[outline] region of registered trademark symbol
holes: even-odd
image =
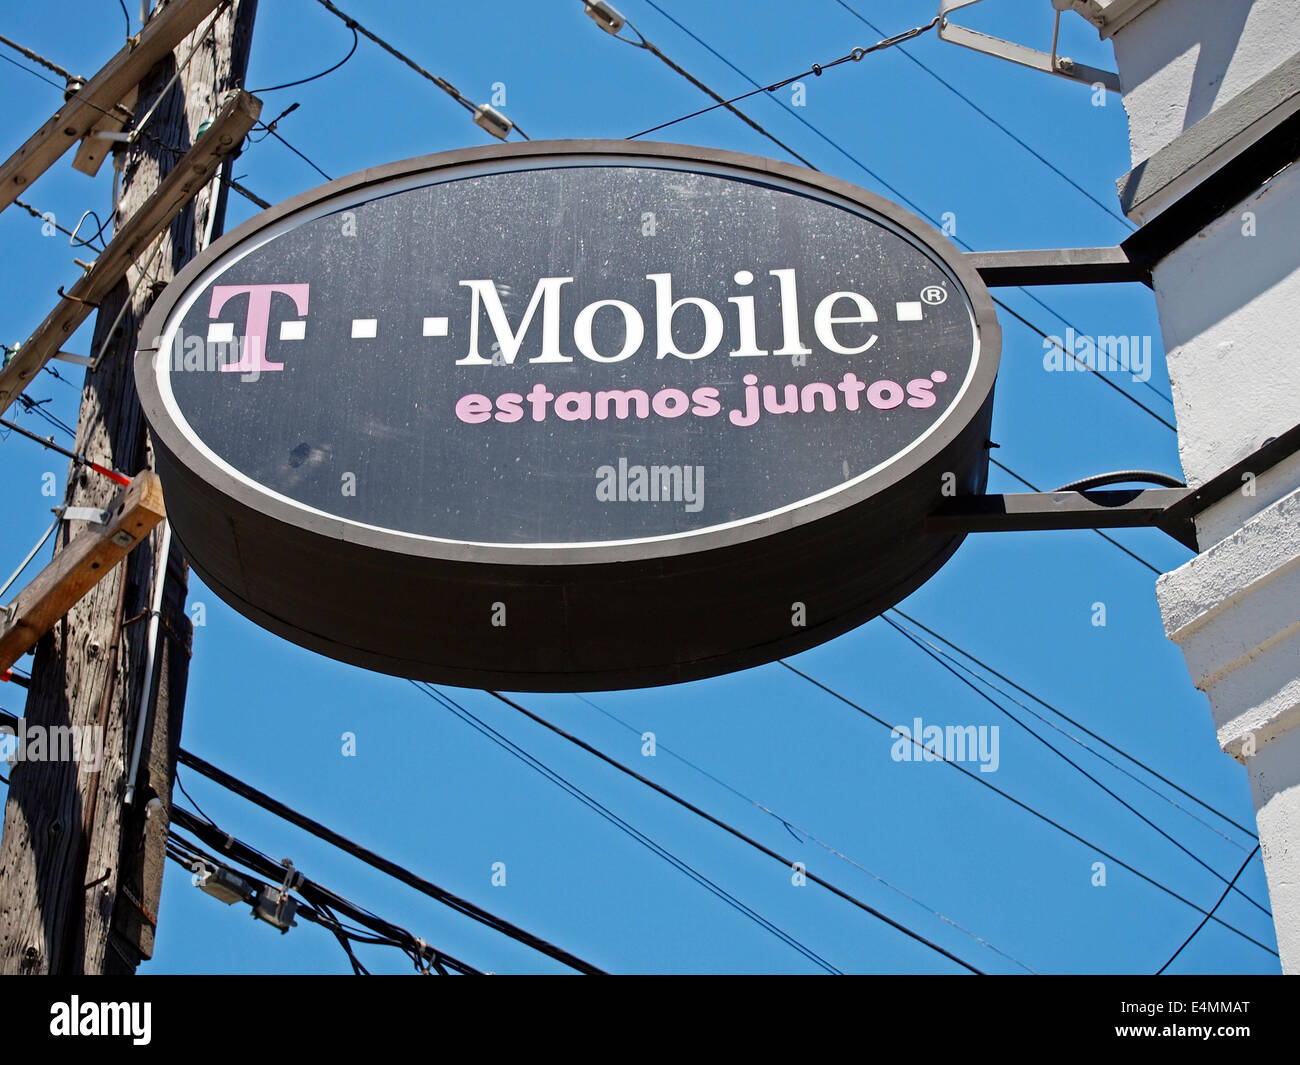
[[[921,292],[921,298],[926,304],[934,306],[940,305],[946,301],[948,297],[947,291],[942,286],[932,285],[924,288]]]

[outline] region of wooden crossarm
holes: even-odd
[[[134,262],[210,180],[227,155],[236,151],[260,114],[260,100],[241,90],[231,93],[208,129],[203,133],[135,213],[121,227],[88,272],[76,283],[0,372],[0,411],[1,415],[100,302],[108,296]]]
[[[3,611],[9,616],[0,615],[0,672],[7,670],[77,603],[166,517],[158,475],[146,470],[135,477],[108,508],[109,516],[105,525],[91,525],[76,535]]]
[[[153,66],[166,56],[216,8],[222,0],[169,0],[148,22],[137,37],[130,41],[7,160],[0,167],[0,210],[6,207],[48,169],[71,147],[98,125],[115,106],[126,99]]]

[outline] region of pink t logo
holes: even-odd
[[[294,302],[299,315],[306,316],[308,309],[309,284],[213,286],[209,318],[216,318],[227,301],[238,295],[247,294],[249,298],[244,335],[243,351],[239,363],[221,365],[221,372],[257,373],[283,370],[283,364],[267,362],[265,357],[272,293],[288,295]]]

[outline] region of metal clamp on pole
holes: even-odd
[[[88,523],[102,525],[106,523],[110,514],[108,510],[98,508],[70,506],[61,508],[60,518],[65,521],[83,521]]]

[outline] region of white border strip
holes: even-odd
[[[222,472],[259,493],[299,511],[339,522],[344,525],[429,543],[501,549],[548,550],[617,547],[687,539],[765,521],[843,492],[899,461],[937,431],[959,405],[974,380],[982,354],[981,339],[970,296],[945,262],[936,260],[931,250],[889,219],[867,214],[863,205],[768,174],[750,173],[711,163],[641,157],[634,162],[624,162],[618,157],[573,155],[537,159],[497,160],[449,167],[445,171],[421,172],[331,197],[284,218],[250,238],[249,242],[215,263],[194,280],[167,320],[155,357],[156,379],[165,409],[190,444]],[[469,178],[522,171],[563,169],[588,166],[685,171],[772,187],[838,207],[894,232],[936,265],[964,297],[974,339],[970,369],[947,409],[925,432],[900,451],[860,475],[833,488],[761,514],[685,532],[627,540],[536,544],[455,540],[373,525],[314,508],[254,481],[211,450],[190,425],[177,404],[170,384],[172,338],[192,306],[225,271],[248,255],[287,232],[339,210],[415,189]]]

